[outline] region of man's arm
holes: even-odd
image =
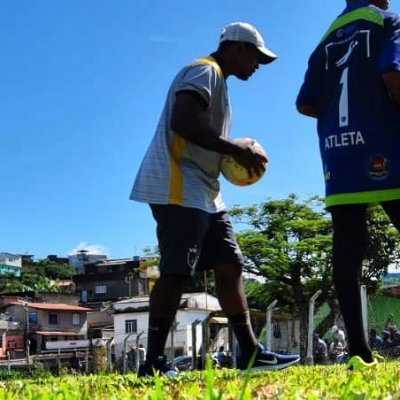
[[[297,106],[297,109],[300,113],[311,117],[318,118],[318,116],[315,107],[309,104],[303,104],[305,105],[301,105]]]
[[[206,106],[203,99],[195,92],[183,91],[177,93],[175,102],[171,118],[171,129],[176,133],[189,141],[207,149],[215,151],[221,154],[232,154],[241,150],[236,144],[230,141],[220,137],[220,133],[216,131],[206,124],[204,122],[201,116]]]
[[[384,72],[382,75],[383,80],[386,87],[389,93],[396,104],[400,107],[400,71],[394,70],[389,70],[391,71]]]
[[[251,145],[237,143],[224,138],[220,137],[220,132],[217,132],[204,122],[202,117],[205,107],[204,101],[195,92],[183,91],[177,93],[175,103],[172,111],[171,122],[171,129],[177,134],[197,145],[221,154],[228,154],[235,158],[236,161],[248,170],[251,176],[253,171],[258,174],[265,169],[264,165],[268,160],[256,151]]]

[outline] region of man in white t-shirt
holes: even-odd
[[[169,373],[164,354],[165,343],[187,280],[195,270],[213,269],[218,299],[229,320],[239,344],[242,357],[241,369],[246,367],[253,353],[257,351],[254,369],[276,369],[286,367],[299,361],[298,356],[283,356],[265,352],[259,347],[250,323],[249,313],[241,276],[244,260],[234,234],[230,219],[220,193],[219,181],[221,155],[230,155],[252,174],[261,172],[267,160],[248,144],[239,144],[228,139],[231,120],[231,107],[226,81],[229,76],[235,76],[241,80],[247,81],[261,65],[271,63],[277,56],[265,47],[263,38],[252,25],[242,22],[236,22],[225,26],[222,30],[218,49],[209,56],[198,59],[186,66],[177,74],[170,87],[164,108],[154,136],[141,165],[131,193],[131,199],[149,204],[156,222],[160,254],[160,276],[151,292],[150,305],[147,355],[145,364],[139,370],[139,376],[152,375],[154,370]]]
[[[331,328],[331,332],[333,337],[333,339],[335,339],[344,344],[346,343],[346,340],[344,331],[338,328],[336,325]]]

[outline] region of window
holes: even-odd
[[[49,324],[52,325],[58,325],[58,323],[59,315],[56,313],[49,313],[48,318]]]
[[[125,323],[125,333],[136,333],[137,331],[137,320],[126,320]]]
[[[80,314],[78,313],[72,313],[72,325],[76,325],[74,326],[80,325]]]
[[[37,312],[29,312],[28,320],[30,325],[38,325],[38,317]]]
[[[107,287],[106,285],[102,285],[100,286],[96,286],[95,289],[95,294],[103,294],[107,293]]]

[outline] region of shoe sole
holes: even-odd
[[[253,367],[250,370],[250,372],[276,370],[283,369],[291,366],[299,362],[300,360],[300,358],[299,358],[292,361],[282,364],[269,364]],[[243,373],[247,371],[247,369],[246,369],[242,370],[239,371]]]
[[[371,370],[375,368],[378,364],[378,360],[376,359],[374,359],[374,361],[370,363],[364,363],[356,362],[352,359],[355,357],[352,357],[348,363],[347,366],[347,370],[352,371],[362,371]]]

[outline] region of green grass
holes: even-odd
[[[214,370],[209,367],[206,371],[200,372],[182,373],[176,378],[161,377],[138,379],[135,374],[119,375],[99,375],[77,376],[63,375],[56,377],[45,375],[28,378],[8,378],[4,375],[0,383],[0,400],[76,400],[129,400],[133,399],[148,400],[167,400],[190,399],[213,400],[283,399],[304,400],[336,399],[363,400],[361,399],[385,400],[400,399],[400,361],[381,363],[374,371],[354,372],[347,371],[344,365],[310,367],[298,366],[279,371],[261,372],[247,374],[241,374],[234,370]]]

